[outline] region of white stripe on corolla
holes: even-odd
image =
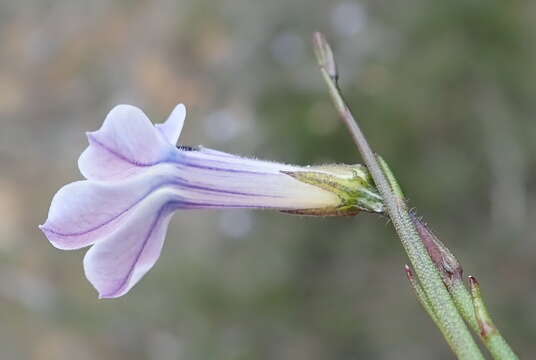
[[[89,146],[79,158],[79,168],[87,180],[71,183],[59,190],[52,201],[47,221],[40,227],[53,245],[61,249],[74,249],[93,245],[84,258],[85,274],[102,297],[118,297],[128,292],[155,263],[160,253],[170,217],[177,209],[251,208],[289,210],[332,208],[340,205],[340,200],[335,194],[316,186],[303,182],[281,172],[307,171],[307,168],[241,157],[202,147],[196,150],[176,148],[176,142],[182,129],[185,113],[184,105],[178,105],[165,123],[154,126],[140,109],[127,105],[119,105],[110,112],[99,130],[88,134]]]

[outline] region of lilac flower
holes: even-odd
[[[245,158],[202,147],[196,149],[176,145],[185,117],[185,107],[181,104],[176,107],[165,122],[154,126],[140,109],[127,105],[116,106],[108,115],[99,131],[88,133],[89,146],[81,155],[78,162],[80,170],[87,180],[74,182],[61,188],[53,198],[47,220],[40,228],[56,248],[67,250],[77,249],[92,245],[84,259],[85,275],[97,290],[101,298],[114,298],[126,294],[156,262],[160,254],[171,215],[178,209],[240,208],[262,208],[309,214],[345,212],[353,213],[362,208],[372,211],[382,211],[381,202],[372,187],[362,186],[376,206],[371,209],[351,201],[330,188],[322,179],[317,185],[314,177],[302,175],[319,173],[322,177],[333,176],[330,171],[282,164]],[[346,181],[365,178],[354,175],[360,168],[340,172]]]

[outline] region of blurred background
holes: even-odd
[[[2,359],[158,359],[218,360],[261,359],[453,359],[448,347],[415,299],[402,270],[407,258],[387,221],[367,214],[351,218],[303,218],[271,212],[237,211],[195,211],[175,214],[160,261],[128,295],[116,300],[101,300],[83,275],[82,260],[85,250],[65,252],[53,248],[36,226],[45,221],[52,196],[62,185],[81,178],[75,162],[87,143],[83,132],[99,128],[107,112],[118,102],[141,106],[153,121],[161,122],[179,101],[189,106],[182,142],[244,155],[298,164],[359,163],[358,153],[336,115],[314,61],[310,41],[313,30],[323,31],[332,43],[341,72],[341,84],[372,145],[390,162],[412,203],[460,259],[467,273],[478,277],[498,326],[524,359],[536,353],[536,220],[536,101],[536,1],[409,0],[404,2],[335,0],[248,1],[244,0],[72,1],[0,1],[0,346]]]

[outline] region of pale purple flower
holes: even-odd
[[[116,106],[108,115],[99,131],[88,133],[89,146],[79,158],[79,169],[87,180],[75,182],[62,187],[53,198],[47,220],[40,228],[56,248],[68,250],[77,249],[92,245],[84,259],[85,275],[97,290],[101,298],[115,298],[125,294],[151,269],[159,257],[171,216],[177,209],[236,208],[263,208],[290,211],[335,208],[341,204],[341,198],[334,193],[315,185],[300,181],[284,172],[308,171],[308,168],[245,158],[202,147],[194,149],[176,145],[185,117],[185,107],[181,104],[176,107],[164,123],[153,125],[140,109],[127,105]]]

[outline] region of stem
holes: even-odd
[[[432,319],[437,326],[440,327],[438,320],[431,306],[428,298],[426,294],[422,288],[419,282],[415,277],[413,272],[409,265],[405,264],[405,271],[408,279],[420,303],[428,314]]]
[[[315,50],[322,74],[328,86],[331,97],[342,119],[347,126],[380,193],[383,197],[387,212],[406,251],[436,317],[439,327],[450,346],[459,359],[484,359],[462,319],[435,266],[422,243],[409,214],[406,203],[401,197],[396,195],[375,155],[345,102],[336,81],[338,76],[332,52],[326,40],[320,33],[316,33],[314,37]]]
[[[469,276],[472,300],[474,310],[474,314],[478,327],[478,331],[483,341],[494,359],[499,360],[517,360],[518,358],[498,330],[491,318],[481,295],[480,286],[476,278],[471,276]]]
[[[463,282],[463,270],[458,260],[433,232],[418,217],[413,216],[414,223],[420,235],[420,236],[437,268],[442,276],[444,283],[452,297],[457,308],[463,318],[466,322],[479,337],[495,359],[517,359],[517,358],[507,343],[495,327],[485,309],[478,285],[474,277],[469,278],[473,295],[469,293]],[[492,336],[486,336],[490,327],[488,324],[492,324],[494,330]],[[475,311],[477,307],[484,310],[485,314],[481,309],[480,314]]]
[[[393,173],[383,158],[379,155],[377,155],[377,158],[387,179],[391,186],[392,190],[397,197],[401,199],[405,199],[405,197],[401,188]]]
[[[471,295],[467,290],[462,281],[454,281],[448,288],[458,309],[465,320],[472,330],[480,336],[480,329],[477,322],[474,311],[473,303]]]

